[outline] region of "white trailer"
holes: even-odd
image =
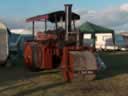
[[[6,26],[4,24],[0,22],[0,64],[4,64],[8,58],[9,54],[8,40],[8,30]]]
[[[95,48],[101,50],[99,49],[110,50],[117,50],[118,48],[118,47],[114,45],[113,40],[113,38],[112,33],[97,33],[95,34],[96,38],[96,42],[95,40],[94,42],[91,38],[91,34],[84,34],[84,43],[83,41],[84,45],[94,46],[93,45],[93,44],[95,41]]]

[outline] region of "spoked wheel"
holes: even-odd
[[[28,44],[30,45],[26,45],[24,49],[24,61],[28,69],[32,71],[36,71],[35,60],[35,58],[33,61],[33,57],[35,56],[36,55],[32,53],[34,53],[34,47],[33,49],[32,45]],[[33,55],[34,55],[34,56],[33,56]]]

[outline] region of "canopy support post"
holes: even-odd
[[[32,34],[34,40],[35,28],[35,22],[33,20],[32,25]]]
[[[55,29],[57,30],[58,25],[57,24],[57,17],[58,16],[54,15],[55,21]]]
[[[45,34],[47,30],[47,20],[45,18]]]

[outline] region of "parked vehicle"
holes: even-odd
[[[7,66],[12,66],[13,61],[16,62],[14,61],[18,58],[16,57],[21,53],[19,53],[21,41],[23,38],[21,35],[18,35],[11,32],[6,25],[0,22],[0,65]]]

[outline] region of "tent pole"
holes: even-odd
[[[96,48],[96,35],[95,37],[96,34],[94,32],[94,48]]]
[[[93,34],[92,32],[91,37],[93,40],[93,46],[92,44],[93,48],[95,48],[96,42],[96,37],[94,32]]]
[[[114,48],[115,46],[115,35],[113,31],[112,33],[113,40]]]
[[[74,31],[76,29],[75,22],[75,20],[73,20]]]

